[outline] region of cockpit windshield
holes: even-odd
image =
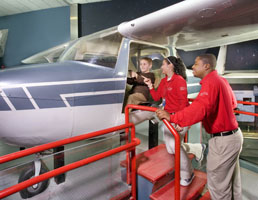
[[[78,61],[99,65],[107,67],[114,68],[116,63],[121,43],[122,37],[117,31],[116,26],[107,30],[102,31],[88,36],[83,37],[79,39],[74,43],[70,46],[67,49],[60,57],[59,61],[73,60]]]

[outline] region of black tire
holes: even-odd
[[[44,191],[48,187],[49,183],[49,179],[38,183],[36,187],[32,186],[29,187],[25,189],[20,191],[20,194],[23,199],[31,198],[32,197]],[[30,169],[25,170],[20,174],[19,178],[18,183],[25,181],[32,178],[35,174],[35,169],[34,165],[29,168]],[[44,165],[41,165],[41,169],[40,174],[42,174],[48,171]]]

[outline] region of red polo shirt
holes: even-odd
[[[163,78],[160,83],[157,89],[158,90],[152,89],[151,88],[150,93],[153,99],[156,101],[160,100],[161,98],[165,98],[166,103],[165,104],[165,108],[164,108],[167,112],[172,113],[182,110],[184,108],[189,105],[187,97],[187,86],[186,82],[182,76],[175,74],[174,74],[170,80],[167,80],[167,77]]]
[[[213,71],[202,79],[200,83],[202,86],[199,94],[192,104],[183,110],[178,112],[174,115],[170,115],[170,121],[180,125],[182,127],[189,126],[194,124],[202,120],[205,130],[209,133],[214,133],[226,131],[230,131],[236,129],[238,125],[236,118],[233,112],[233,109],[236,105],[236,101],[234,95],[230,86],[228,82],[217,74],[217,71]]]

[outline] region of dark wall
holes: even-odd
[[[110,1],[102,2],[87,4],[83,4],[79,5],[79,36],[83,36],[111,27],[118,25],[123,22],[131,20],[145,15],[158,10],[164,8],[181,1],[182,0],[114,0]]]
[[[187,52],[179,49],[177,51],[179,55],[184,62],[186,66],[188,69],[192,69],[193,63],[194,65],[195,59],[196,57],[202,54],[214,54],[216,57],[217,58],[219,50],[219,47],[214,47],[216,48],[204,49],[202,50],[188,51]]]
[[[244,71],[253,70],[258,70],[258,40],[251,40],[253,41],[249,41],[230,45],[227,46],[227,54],[225,66],[225,70],[231,71],[238,70]],[[219,47],[215,47],[217,48],[213,48],[200,50],[186,52],[182,50],[178,50],[178,52],[180,56],[186,64],[187,68],[191,68],[191,67],[194,63],[195,58],[200,54],[209,53],[214,54],[217,58],[219,50]]]
[[[225,70],[258,70],[258,40],[251,40],[253,41],[249,41],[231,45],[230,44],[227,48],[227,57],[226,61]]]
[[[20,14],[0,17],[0,29],[8,29],[8,36],[6,44],[4,57],[2,59],[3,64],[7,67],[11,67],[16,65],[20,65],[21,60],[41,51],[45,50],[52,47],[70,40],[70,7],[61,7],[31,12]]]

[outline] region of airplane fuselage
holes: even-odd
[[[0,71],[0,86],[1,90],[0,101],[0,139],[9,144],[28,147],[46,143],[90,132],[107,128],[124,123],[124,115],[122,114],[123,104],[126,88],[126,83],[128,67],[130,63],[129,59],[134,59],[141,50],[141,55],[146,54],[151,54],[155,57],[157,53],[169,55],[169,50],[165,47],[149,43],[131,40],[120,36],[120,41],[116,56],[112,55],[115,47],[112,39],[110,47],[103,41],[105,53],[98,55],[93,55],[91,39],[88,46],[84,47],[84,39],[79,39],[77,43],[75,42],[63,53],[64,57],[74,55],[74,59],[53,63],[41,64],[22,66],[6,70]],[[200,87],[198,84],[199,80],[189,76],[189,93],[194,93],[198,92]],[[136,116],[132,115],[131,120],[135,123],[148,119],[154,114],[145,114],[141,116]]]
[[[90,67],[85,63],[73,61],[68,61],[63,63],[45,64],[41,66],[22,67],[9,70],[1,71],[0,76],[2,88],[0,103],[0,113],[1,139],[11,144],[30,146],[41,144],[69,137],[98,129],[98,127],[107,128],[114,125],[117,119],[117,114],[121,112],[124,95],[126,77],[115,76],[113,70],[104,67],[91,65]],[[98,122],[101,125],[97,126]]]

